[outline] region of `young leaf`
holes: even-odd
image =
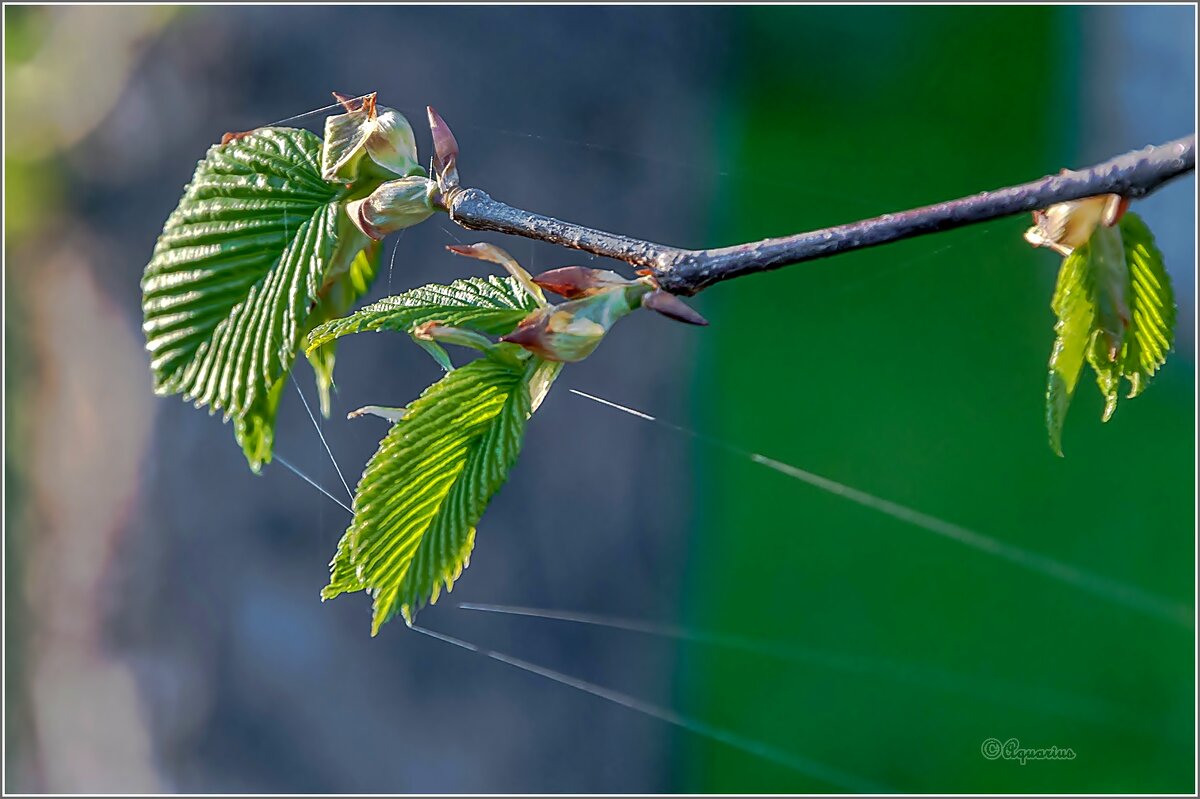
[[[1095,317],[1093,337],[1086,352],[1088,360],[1096,374],[1098,386],[1105,399],[1105,408],[1102,419],[1108,422],[1116,408],[1121,374],[1120,359],[1129,317],[1127,297],[1129,284],[1129,274],[1119,228],[1100,225],[1096,227],[1087,243],[1088,260],[1095,307]]]
[[[1076,385],[1083,360],[1091,365],[1105,403],[1102,419],[1107,422],[1116,410],[1123,377],[1130,382],[1129,398],[1142,393],[1174,342],[1175,306],[1171,283],[1149,229],[1136,214],[1126,212],[1115,226],[1095,220],[1086,243],[1058,248],[1068,253],[1061,267],[1052,306],[1058,319],[1048,381],[1046,417],[1051,446],[1060,457],[1063,422]]]
[[[367,590],[374,598],[372,634],[399,611],[409,623],[425,602],[436,602],[443,585],[448,591],[467,564],[474,544],[475,527],[490,499],[505,480],[520,451],[526,422],[531,412],[529,382],[539,363],[534,359],[519,362],[485,356],[447,374],[410,405],[402,420],[393,425],[363,473],[354,498],[354,519],[344,535],[331,566],[331,581],[321,594],[324,600],[348,591]]]
[[[309,350],[346,335],[367,331],[389,330],[408,333],[415,325],[436,320],[449,326],[470,328],[482,333],[494,335],[510,332],[537,305],[514,278],[490,277],[457,280],[447,286],[432,284],[381,300],[346,317],[322,324],[309,334]]]
[[[1136,214],[1126,213],[1119,223],[1130,277],[1129,306],[1129,329],[1121,359],[1121,370],[1131,383],[1129,398],[1135,397],[1145,389],[1151,378],[1165,361],[1167,352],[1173,347],[1176,309],[1172,286],[1164,266],[1161,252],[1157,248],[1150,230]]]
[[[234,436],[252,469],[256,471],[262,463],[270,462],[273,450],[275,419],[277,411],[287,380],[285,376],[279,378],[266,393],[260,393],[251,407],[243,414],[234,418]]]
[[[245,452],[254,471],[270,458],[269,428],[271,403],[264,398],[287,372],[328,273],[337,271],[337,260],[350,261],[364,241],[349,242],[335,254],[339,236],[339,208],[345,190],[320,178],[321,140],[306,131],[283,128],[263,128],[210,149],[164,228],[142,280],[144,324],[157,394],[183,393],[185,398],[241,421],[238,439],[254,442]]]
[[[1076,387],[1090,338],[1095,312],[1087,260],[1087,248],[1084,244],[1065,259],[1059,273],[1052,301],[1052,307],[1058,319],[1056,326],[1056,338],[1049,363],[1050,369],[1047,389],[1046,420],[1051,446],[1058,455],[1062,456],[1061,436],[1065,417]]]
[[[378,271],[383,245],[372,241],[357,254],[344,274],[327,278],[326,286],[321,290],[318,302],[310,315],[310,326],[343,316],[368,291]],[[330,393],[333,386],[333,374],[336,350],[336,340],[322,346],[310,349],[306,353],[316,379],[322,415],[328,418],[330,411]]]

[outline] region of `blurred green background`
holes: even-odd
[[[826,792],[839,786],[395,627],[370,640],[366,600],[316,601],[345,516],[325,498],[279,468],[251,477],[225,426],[175,399],[153,398],[141,334],[138,281],[158,231],[205,148],[226,130],[244,130],[324,105],[328,90],[373,91],[408,115],[427,154],[422,106],[436,104],[461,142],[463,179],[528,209],[683,246],[715,246],[815,228],[1007,185],[1191,133],[1195,124],[1195,13],[1192,7],[331,8],[5,8],[5,402],[6,790],[70,792]],[[730,282],[695,299],[713,325],[701,331],[635,315],[564,379],[534,419],[520,464],[484,519],[472,563],[452,599],[597,613],[743,637],[793,654],[780,657],[551,622],[466,613],[446,597],[421,623],[667,707],[743,738],[902,792],[1190,792],[1194,787],[1194,632],[836,497],[720,448],[588,403],[564,391],[573,386],[1187,607],[1195,604],[1195,179],[1189,175],[1135,206],[1159,237],[1181,306],[1177,350],[1148,391],[1101,424],[1099,395],[1086,372],[1065,425],[1065,460],[1051,454],[1042,422],[1046,364],[1054,333],[1049,302],[1059,258],[1020,239],[1029,219],[1010,219]],[[374,448],[382,429],[343,416],[364,403],[403,404],[436,376],[426,357],[403,340],[362,336],[340,348],[335,412],[323,429],[350,480]],[[532,271],[590,261],[547,245],[469,234],[436,219],[389,243],[389,264],[368,299],[484,268],[444,254],[443,244],[479,238],[505,245]],[[338,480],[294,394],[280,411],[280,450],[329,488]],[[1073,749],[1074,761],[985,760],[979,749],[987,738]],[[287,123],[320,130],[321,113]]]
[[[698,517],[702,537],[692,556],[687,614],[694,624],[856,657],[861,671],[702,650],[683,654],[688,696],[703,716],[907,792],[1187,792],[1193,788],[1194,631],[1120,606],[833,496],[747,461],[717,454],[704,460]],[[1106,426],[1091,372],[1082,380],[1067,422],[1065,460],[1051,455],[1040,422],[1053,318],[1047,305],[1060,259],[1022,243],[1023,218],[797,267],[704,295],[704,310],[717,330],[741,333],[704,338],[694,386],[700,428],[722,439],[1190,607],[1194,597],[1194,343],[1185,318],[1180,349],[1148,395],[1122,404]],[[755,55],[740,62],[721,151],[741,173],[773,182],[736,181],[722,192],[713,218],[721,241],[741,241],[921,205],[1045,172],[1048,164],[1081,166],[1102,157],[1085,98],[1119,104],[1119,85],[1092,85],[1103,72],[1090,61],[1122,56],[1094,51],[1094,8],[827,9],[791,8],[751,12],[743,37]],[[681,788],[702,791],[816,791],[823,786],[718,745],[688,737]],[[992,737],[1034,747],[1072,747],[1075,761],[1020,764],[980,756],[981,742]],[[1169,189],[1182,214],[1194,215],[1192,179]],[[998,685],[959,687],[941,671],[990,679]],[[1176,134],[1160,120],[1147,120],[1162,141]]]

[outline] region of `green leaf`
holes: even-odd
[[[1130,399],[1142,393],[1173,345],[1176,311],[1171,283],[1149,229],[1136,214],[1125,213],[1117,227],[1097,226],[1087,242],[1062,261],[1052,306],[1057,317],[1055,345],[1051,356],[1047,395],[1046,419],[1052,449],[1061,456],[1062,427],[1084,359],[1091,365],[1104,400],[1103,421],[1108,421],[1116,410],[1123,378],[1130,382]]]
[[[490,276],[485,279],[473,278],[458,280],[447,286],[432,284],[381,300],[346,317],[322,324],[309,335],[309,349],[318,347],[343,336],[360,332],[388,330],[408,333],[416,325],[436,319],[448,326],[469,328],[485,334],[498,335],[510,332],[537,305],[515,278]]]
[[[1061,436],[1066,414],[1075,390],[1091,334],[1095,311],[1087,259],[1087,249],[1085,245],[1063,260],[1051,305],[1057,317],[1056,337],[1049,364],[1050,368],[1046,402],[1046,421],[1052,447],[1057,454],[1062,456]]]
[[[1101,419],[1108,422],[1116,408],[1121,376],[1120,359],[1129,317],[1127,300],[1129,277],[1120,229],[1099,224],[1090,237],[1086,247],[1096,312],[1092,338],[1085,355],[1096,374],[1098,387],[1105,398],[1105,408]]]
[[[285,376],[278,379],[267,393],[259,395],[252,406],[242,415],[234,418],[234,429],[235,439],[241,448],[252,470],[258,474],[262,464],[270,462],[272,456],[276,413],[288,378]]]
[[[339,273],[366,241],[339,212],[347,190],[323,180],[320,173],[321,140],[305,130],[264,128],[209,150],[163,229],[142,280],[144,325],[157,394],[181,393],[187,399],[239,421],[235,434],[243,442],[252,470],[270,459],[274,404],[268,396],[290,367],[328,275]]]
[[[399,611],[409,623],[425,602],[436,602],[443,585],[448,591],[467,564],[474,544],[475,528],[493,494],[500,488],[520,451],[526,422],[532,410],[528,383],[540,364],[535,358],[518,364],[485,356],[445,375],[410,405],[403,419],[393,425],[363,473],[354,498],[354,518],[341,541],[331,569],[331,581],[321,594],[326,600],[348,591],[367,590],[374,598],[372,634]]]
[[[310,315],[309,324],[313,326],[343,316],[368,291],[377,274],[382,252],[382,243],[371,241],[354,258],[346,272],[340,275],[328,277],[316,306]],[[309,349],[306,354],[315,374],[322,416],[330,417],[331,394],[337,342],[333,340],[322,346]]]
[[[413,336],[412,341],[429,354],[441,368],[443,371],[448,372],[454,368],[447,352],[440,344],[434,341],[429,341]]]
[[[1151,378],[1165,362],[1167,353],[1173,348],[1176,308],[1172,286],[1160,252],[1148,227],[1136,214],[1127,213],[1121,218],[1120,227],[1130,278],[1129,307],[1129,328],[1121,358],[1121,370],[1131,383],[1129,398],[1135,397],[1147,388]]]
[[[1119,395],[1121,373],[1119,359],[1112,358],[1112,352],[1108,334],[1102,329],[1098,328],[1093,331],[1086,353],[1087,360],[1095,373],[1098,387],[1105,400],[1105,404],[1102,414],[1102,421],[1108,422],[1115,411]]]

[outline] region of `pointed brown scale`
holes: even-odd
[[[227,144],[232,141],[243,139],[253,134],[258,129],[253,129],[248,131],[238,132],[227,132],[223,135],[220,143],[223,145]]]
[[[533,278],[533,282],[545,289],[561,296],[569,300],[589,296],[610,289],[629,285],[633,282],[612,271],[594,269],[578,266],[569,266],[546,271]]]
[[[458,175],[456,165],[459,149],[456,139],[443,118],[436,111],[432,106],[427,106],[427,111],[434,147],[433,165],[435,174],[444,190],[458,185]]]
[[[377,93],[374,92],[364,96],[353,96],[334,91],[332,94],[336,101],[341,104],[347,113],[351,113],[366,110],[368,118],[374,118],[376,114],[376,105]]]
[[[540,352],[539,343],[542,337],[542,329],[545,320],[540,316],[531,314],[531,318],[527,318],[512,332],[499,338],[500,342],[516,344],[536,352]]]
[[[513,260],[505,251],[498,247],[484,242],[465,244],[445,245],[447,250],[459,255],[488,261],[502,265],[509,261]]]
[[[651,309],[667,317],[684,323],[701,326],[708,326],[708,321],[697,312],[674,295],[659,289],[647,295],[642,301],[642,307]]]

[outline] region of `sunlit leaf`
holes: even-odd
[[[1097,225],[1086,243],[1073,249],[1061,266],[1052,306],[1057,317],[1055,345],[1051,356],[1047,395],[1046,419],[1052,448],[1061,456],[1063,423],[1084,359],[1091,365],[1104,400],[1103,421],[1110,420],[1118,404],[1122,379],[1130,381],[1129,398],[1140,394],[1163,363],[1173,343],[1176,310],[1170,280],[1149,229],[1137,215],[1127,212],[1116,226]]]
[[[1046,406],[1046,421],[1052,447],[1057,454],[1062,455],[1062,427],[1082,368],[1095,314],[1085,245],[1066,258],[1061,266],[1052,302],[1052,306],[1057,318],[1055,343],[1051,354]]]
[[[1119,228],[1101,225],[1096,228],[1087,244],[1087,258],[1095,310],[1094,328],[1091,341],[1085,354],[1095,373],[1098,387],[1105,398],[1103,420],[1108,421],[1115,410],[1120,386],[1120,356],[1129,319],[1128,300],[1129,274]]]
[[[347,313],[369,289],[378,271],[382,250],[381,242],[370,242],[355,257],[344,274],[327,277],[325,287],[321,290],[319,299],[310,317],[309,324],[314,326],[328,320],[338,318]],[[333,374],[337,342],[331,341],[321,346],[309,349],[306,354],[315,374],[322,415],[328,417],[330,413],[330,393],[333,386]]]
[[[254,403],[241,415],[233,419],[235,438],[252,468],[257,471],[259,465],[270,462],[273,450],[275,421],[278,408],[287,380],[286,376],[278,379],[267,392],[258,394]]]
[[[1131,383],[1129,397],[1134,397],[1144,391],[1151,378],[1165,362],[1167,353],[1173,347],[1176,309],[1172,285],[1164,266],[1162,255],[1156,246],[1150,230],[1136,214],[1126,213],[1119,224],[1130,277],[1129,308],[1129,329],[1121,359],[1121,370]]]
[[[393,425],[366,467],[355,493],[353,521],[340,543],[331,568],[331,581],[321,595],[327,599],[348,591],[366,590],[374,599],[372,634],[399,612],[409,621],[426,602],[435,602],[444,586],[448,591],[467,564],[474,544],[475,528],[493,494],[501,487],[520,450],[526,421],[532,411],[528,384],[539,363],[533,358],[523,362],[499,357],[483,357],[447,374],[410,405],[402,420]]]
[[[210,149],[164,228],[142,279],[144,326],[157,393],[182,393],[185,398],[241,421],[238,434],[253,470],[270,460],[270,435],[274,406],[266,397],[287,373],[308,324],[309,315],[329,274],[338,272],[338,261],[349,262],[366,240],[337,242],[350,223],[341,224],[338,213],[344,189],[323,180],[320,173],[321,140],[306,131],[282,128],[264,128]]]
[[[409,332],[415,325],[436,320],[448,326],[469,328],[485,334],[497,335],[509,332],[537,305],[514,278],[489,277],[458,280],[448,285],[429,285],[378,301],[346,317],[322,324],[309,335],[309,348],[318,347],[343,336],[366,331],[390,331]]]

